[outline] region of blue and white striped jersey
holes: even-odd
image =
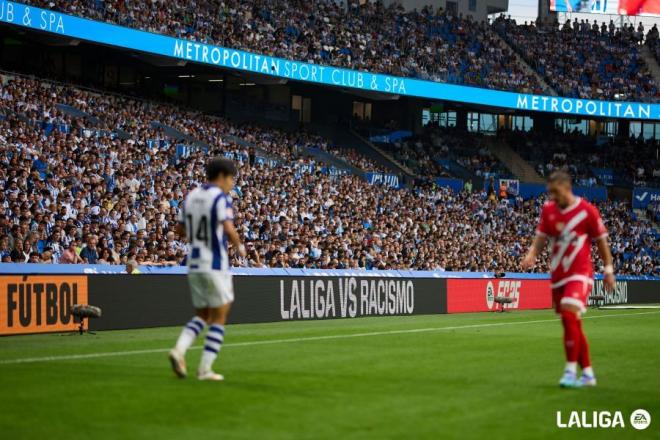
[[[190,271],[210,271],[215,270],[228,271],[230,267],[227,245],[228,241],[223,229],[223,223],[228,220],[233,220],[232,199],[218,187],[213,185],[205,185],[195,189],[188,194],[179,213],[179,221],[184,224],[189,244],[189,252],[187,258],[187,265]]]

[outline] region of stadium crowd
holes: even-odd
[[[656,187],[660,186],[660,162],[656,155],[657,141],[640,138],[616,139],[609,138],[605,140],[578,133],[523,131],[502,131],[498,135],[524,158],[535,166],[541,176],[549,175],[554,169],[567,169],[582,186],[589,186],[611,184],[616,182],[604,182],[602,173],[611,175],[613,180],[631,186],[645,186]]]
[[[543,26],[532,23],[519,25],[502,16],[491,25],[460,16],[452,16],[430,5],[417,10],[406,11],[396,3],[386,6],[380,1],[348,1],[347,6],[332,0],[309,2],[302,0],[275,1],[261,0],[246,2],[235,0],[188,2],[155,0],[147,2],[116,0],[100,2],[93,0],[31,0],[27,3],[93,19],[168,35],[291,59],[418,78],[540,94],[544,89],[535,76],[522,67],[508,45],[512,46],[560,95],[572,97],[655,101],[660,97],[658,87],[639,56],[637,45],[644,39],[644,29],[627,26],[617,29],[614,23],[567,22],[561,28],[555,23]],[[498,32],[508,44],[502,44]]]
[[[438,81],[466,84],[508,90],[538,92],[542,90],[536,78],[521,68],[510,48],[503,44],[487,23],[476,22],[470,18],[453,17],[428,5],[420,10],[406,11],[398,4],[385,5],[381,2],[367,2],[349,1],[347,7],[333,0],[308,1],[302,0],[277,1],[263,0],[244,2],[233,0],[193,2],[161,1],[140,2],[117,0],[99,2],[92,0],[32,0],[27,2],[42,7],[163,34],[291,59]]]
[[[0,257],[3,262],[73,263],[78,262],[119,264],[134,259],[140,264],[179,265],[187,249],[173,228],[180,203],[189,190],[203,181],[204,163],[211,154],[223,154],[240,161],[240,173],[234,191],[238,228],[251,251],[247,259],[233,259],[235,265],[286,267],[519,271],[519,261],[533,233],[541,200],[503,199],[477,191],[458,193],[429,185],[399,190],[370,185],[360,177],[350,175],[336,176],[323,171],[326,165],[302,154],[296,146],[305,144],[313,135],[232,126],[230,122],[167,106],[20,77],[3,77],[0,92],[0,186]],[[624,203],[610,202],[601,205],[611,236],[619,273],[657,274],[659,246],[653,224],[634,216]],[[154,121],[169,124],[190,137],[186,153],[177,150],[177,141],[161,126],[153,126]],[[62,110],[61,103],[85,111],[87,116]],[[258,161],[259,149],[279,159]],[[206,150],[191,139],[214,146]],[[536,270],[547,270],[544,262]]]
[[[562,96],[581,98],[656,101],[660,98],[660,90],[653,77],[640,55],[639,46],[644,38],[644,28],[641,22],[636,30],[632,24],[618,27],[611,20],[608,26],[604,22],[599,26],[594,19],[593,25],[584,20],[566,21],[561,28],[554,23],[547,25],[532,22],[519,25],[513,20],[500,16],[494,21],[493,26],[507,42],[519,52],[527,63],[531,66]]]

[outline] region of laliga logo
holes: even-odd
[[[594,411],[590,414],[586,411],[571,411],[568,420],[563,419],[561,411],[557,411],[556,416],[557,416],[556,423],[558,428],[625,428],[625,422],[621,411],[616,411],[612,413],[609,411]],[[643,409],[637,409],[630,414],[630,423],[633,428],[639,430],[643,430],[649,427],[651,422],[651,416],[649,412]]]

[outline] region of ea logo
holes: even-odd
[[[639,430],[643,430],[649,427],[651,420],[651,416],[649,412],[643,409],[638,409],[633,411],[630,417],[630,422],[633,428]]]
[[[494,287],[492,282],[488,282],[487,286],[487,290],[486,294],[487,298],[487,305],[489,309],[492,309],[494,304]]]

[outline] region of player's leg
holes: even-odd
[[[206,335],[203,351],[198,372],[198,378],[204,380],[223,380],[222,376],[213,372],[212,367],[221,349],[224,342],[225,330],[225,325],[231,306],[230,302],[218,308],[213,308],[209,310],[209,328]]]
[[[198,372],[198,378],[202,380],[224,380],[223,376],[212,371],[212,367],[221,349],[224,342],[225,332],[225,326],[234,297],[232,279],[230,274],[220,273],[214,273],[212,276],[215,287],[210,297],[209,301],[211,306],[208,319],[209,327],[205,340],[203,351]]]
[[[209,315],[209,311],[204,293],[208,287],[207,286],[208,281],[204,277],[197,273],[190,273],[188,277],[193,305],[196,309],[196,314],[182,329],[178,339],[174,348],[170,351],[168,356],[173,370],[178,377],[183,378],[187,376],[187,369],[185,361],[185,356],[186,352],[206,326]]]
[[[580,345],[580,351],[578,359],[578,363],[582,369],[580,380],[582,386],[596,386],[596,378],[591,363],[589,345],[582,324],[582,320],[579,321],[580,327],[580,334],[581,338]],[[589,295],[592,287],[591,283],[583,282],[583,292],[582,301],[585,306],[587,303]]]
[[[566,364],[562,378],[560,380],[560,386],[570,388],[579,387],[581,384],[577,377],[577,366],[581,351],[581,346],[583,339],[580,316],[584,309],[584,305],[582,301],[583,288],[582,283],[568,283],[563,289],[562,296],[558,303],[558,311],[560,315],[564,332],[564,346],[566,358]]]
[[[581,337],[580,348],[580,352],[578,360],[579,364],[582,369],[582,373],[580,379],[581,384],[584,386],[596,386],[596,380],[594,372],[592,366],[590,356],[589,346],[588,341],[584,332],[580,324],[580,333]]]
[[[580,349],[581,338],[580,331],[580,324],[579,311],[574,305],[562,304],[560,308],[560,314],[564,333],[563,337],[566,360],[566,364],[562,378],[560,380],[560,386],[565,387],[572,387],[577,386],[577,366]]]
[[[197,309],[194,317],[184,326],[176,343],[175,349],[181,354],[184,355],[195,340],[204,329],[209,315],[209,308],[204,308],[202,309]]]

